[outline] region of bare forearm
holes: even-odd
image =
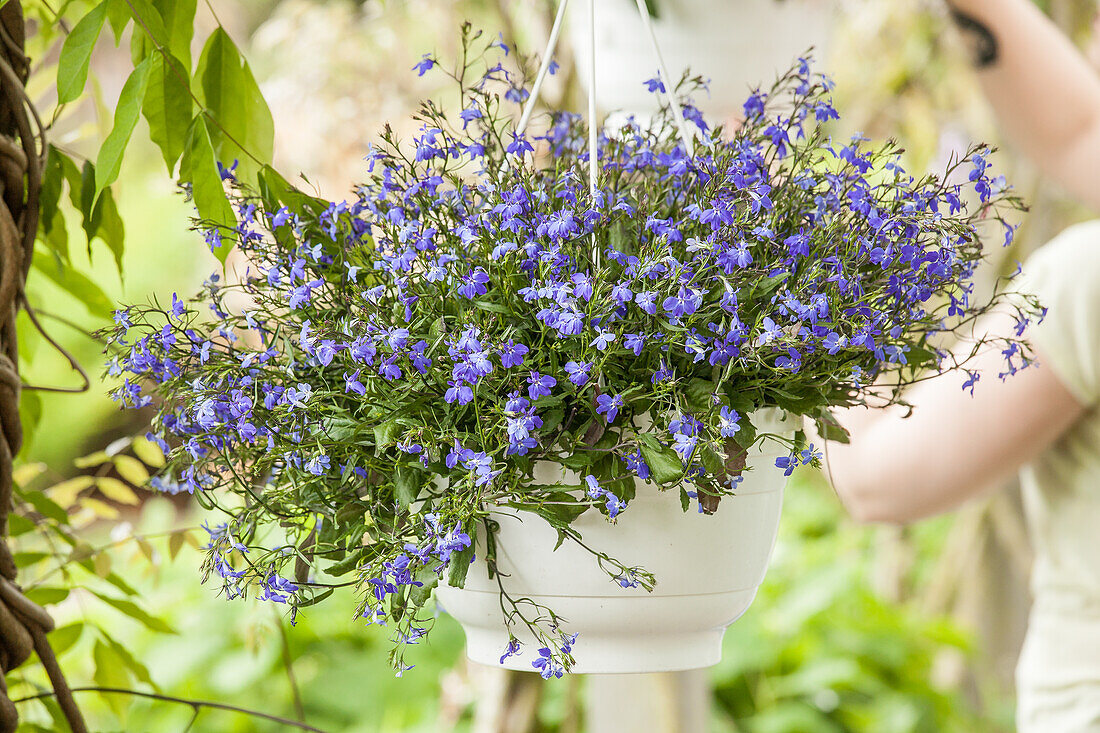
[[[1042,169],[1069,192],[1091,205],[1100,208],[1100,191],[1095,184],[1096,171],[1100,169],[1100,77],[1059,29],[1028,0],[950,0],[956,23],[971,45],[983,87],[1007,135]]]
[[[906,522],[951,509],[1012,473],[1043,450],[1081,414],[1082,409],[1051,372],[1041,366],[1029,368],[1002,383],[996,376],[1003,362],[996,350],[981,357],[975,366],[985,374],[972,397],[962,390],[963,375],[949,374],[918,385],[907,395],[916,408],[908,418],[902,409],[876,410],[852,409],[836,416],[852,435],[848,445],[828,443],[825,457],[831,480],[851,514],[864,521]]]

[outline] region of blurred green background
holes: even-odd
[[[713,670],[712,730],[793,733],[800,731],[999,731],[1012,729],[1011,675],[1026,614],[1029,552],[1012,486],[949,517],[902,530],[858,527],[848,520],[821,475],[798,473],[788,493],[775,560],[755,605],[727,632],[723,662]],[[279,606],[221,599],[198,578],[203,514],[182,500],[121,494],[83,505],[75,521],[88,545],[89,569],[53,571],[57,548],[25,547],[26,584],[43,590],[71,583],[72,593],[40,594],[65,632],[62,661],[74,685],[131,686],[176,697],[218,701],[292,718],[332,731],[488,731],[483,694],[493,675],[464,662],[461,631],[446,616],[414,659],[416,669],[396,680],[385,662],[386,637],[352,618],[354,600],[337,598],[301,614],[292,628]],[[276,120],[276,166],[286,173],[301,172],[322,195],[342,196],[357,177],[367,142],[385,120],[401,121],[428,89],[408,70],[426,49],[446,58],[464,18],[535,50],[547,33],[550,8],[545,0],[331,0],[212,0],[213,8],[252,63]],[[834,41],[822,66],[835,77],[843,131],[895,137],[906,147],[909,170],[930,170],[970,139],[998,141],[997,132],[937,2],[841,1]],[[122,170],[117,198],[127,234],[123,281],[118,280],[102,243],[93,243],[89,262],[78,226],[69,235],[75,263],[118,301],[192,291],[218,265],[189,228],[189,209],[165,175],[148,135],[139,131]],[[98,344],[86,334],[106,322],[55,285],[32,275],[29,294],[47,315],[52,332],[93,374],[93,389],[82,395],[39,394],[41,418],[20,459],[26,480],[54,482],[86,471],[72,462],[139,431],[140,425],[106,399]],[[274,731],[286,727],[233,712],[195,709],[182,704],[112,695],[79,695],[95,730]],[[510,731],[582,731],[584,679],[533,684],[523,675],[504,684]],[[50,134],[56,145],[77,152],[93,149],[106,133],[125,72],[119,50],[102,43],[93,58],[94,98],[66,110]],[[1026,163],[1006,150],[998,164],[1033,205],[1014,250],[1002,254],[1008,263],[1086,213],[1038,179]],[[68,365],[28,332],[22,340],[26,379],[39,384],[74,384]],[[1049,0],[1041,5],[1093,58],[1093,0]],[[115,577],[128,586],[148,616],[89,601]],[[32,701],[20,706],[28,728],[53,729],[51,707]],[[29,665],[12,695],[34,694],[41,673]],[[567,102],[577,93],[567,72],[557,93]],[[48,79],[30,90],[50,107]],[[210,6],[200,9],[198,23],[213,27]]]

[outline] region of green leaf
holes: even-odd
[[[89,161],[85,161],[82,168],[78,207],[81,212],[83,219],[82,226],[84,230],[88,246],[89,256],[91,256],[91,243],[99,229],[100,220],[102,215],[102,209],[97,209],[95,205],[95,166]]]
[[[725,463],[724,458],[717,453],[709,444],[704,444],[698,452],[698,454],[705,469],[712,476],[722,476],[725,472]]]
[[[105,0],[83,16],[66,38],[59,55],[57,78],[58,104],[64,104],[78,99],[83,92],[88,75],[90,57],[106,18],[107,4]]]
[[[52,254],[58,264],[66,264],[70,263],[67,225],[60,209],[56,209],[48,233],[42,232],[39,239]]]
[[[81,637],[84,627],[83,622],[78,622],[57,628],[48,634],[48,638],[55,655],[59,656],[73,646]]]
[[[320,198],[306,194],[289,183],[285,178],[269,165],[263,165],[258,176],[261,196],[266,206],[272,211],[277,210],[282,203],[293,209],[305,208],[318,213],[326,209],[329,203]]]
[[[395,471],[394,479],[396,498],[402,507],[407,507],[415,501],[418,495],[422,484],[419,473],[412,469],[402,466],[398,466]]]
[[[169,634],[177,634],[173,628],[160,618],[153,616],[133,602],[128,600],[111,597],[91,589],[91,592],[107,604],[129,617],[137,621],[153,631]]]
[[[199,215],[203,221],[212,225],[233,229],[236,223],[232,208],[226,196],[216,162],[210,136],[204,116],[200,113],[192,123],[180,168],[180,179],[191,184],[192,198]],[[214,254],[223,264],[231,248],[228,242],[215,250]]]
[[[69,197],[72,204],[82,214],[82,225],[87,241],[89,256],[91,256],[91,243],[97,235],[107,244],[115,256],[116,264],[120,266],[123,230],[121,220],[109,190],[106,190],[97,203],[95,186],[96,172],[95,167],[90,161],[85,161],[82,169],[78,169],[72,160],[60,155],[58,159],[69,188]]]
[[[19,412],[24,436],[23,449],[27,450],[34,439],[42,414],[42,402],[40,397],[36,392],[28,391],[22,391],[19,407]]]
[[[39,221],[42,235],[48,235],[55,224],[55,218],[59,212],[59,204],[65,177],[59,156],[65,155],[49,144],[47,151],[47,156],[42,175],[39,203],[40,217]],[[61,255],[64,259],[68,259],[67,248]]]
[[[131,51],[132,61],[135,66],[150,55],[161,55],[155,51],[159,47],[163,49],[168,46],[168,36],[164,21],[159,12],[148,0],[125,0],[131,11],[131,15],[134,20],[134,31],[131,44]]]
[[[73,465],[77,468],[82,469],[100,465],[110,460],[111,456],[104,450],[100,450],[73,460]]]
[[[683,469],[681,460],[672,448],[660,444],[656,437],[650,434],[640,434],[639,439],[639,447],[646,462],[650,469],[652,480],[661,484],[676,482],[682,477]]]
[[[784,273],[757,281],[755,284],[756,297],[760,297],[769,294],[778,289],[781,284],[789,277],[790,273]]]
[[[543,417],[543,423],[539,430],[542,435],[546,436],[552,434],[555,429],[559,426],[564,418],[564,410],[559,408],[547,411]]]
[[[452,555],[448,568],[448,584],[453,587],[459,588],[463,588],[473,558],[475,553],[475,547],[472,541],[470,545],[461,551]]]
[[[824,440],[846,444],[850,442],[849,432],[830,414],[824,410],[814,423],[818,432]]]
[[[506,315],[510,313],[510,310],[505,306],[495,302],[475,300],[473,303],[476,307],[487,311]]]
[[[46,257],[35,257],[33,263],[34,269],[44,275],[83,304],[91,315],[104,318],[109,318],[114,308],[113,302],[96,284],[87,277],[72,268],[60,267],[53,263],[48,261]]]
[[[181,61],[172,55],[156,54],[153,58],[142,110],[150,129],[150,138],[159,146],[170,176],[184,149],[194,108],[189,75]]]
[[[131,19],[131,12],[130,7],[125,0],[107,0],[107,21],[111,28],[114,36],[116,48],[120,43],[123,33]]]
[[[47,153],[47,159],[44,167],[40,209],[40,229],[39,238],[54,255],[59,263],[68,263],[70,260],[67,228],[64,216],[59,206],[62,190],[65,182],[69,182],[71,199],[75,198],[74,206],[79,208],[80,174],[76,164],[66,155],[50,144]],[[72,187],[75,183],[78,192],[72,197]]]
[[[111,252],[118,272],[121,277],[123,269],[122,261],[125,243],[125,229],[111,190],[105,188],[96,205],[98,229],[96,235],[108,248]]]
[[[159,445],[142,436],[135,437],[131,445],[131,449],[138,458],[147,465],[156,468],[160,468],[164,466],[166,461],[163,453]]]
[[[96,478],[96,488],[107,498],[116,502],[131,505],[140,505],[140,499],[132,489],[124,482],[112,477],[104,477]]]
[[[50,553],[41,551],[37,552],[28,552],[17,552],[12,554],[12,558],[14,563],[17,567],[25,569],[28,567],[51,557]]]
[[[28,518],[18,514],[10,514],[8,518],[8,536],[14,538],[31,531],[36,527],[35,523]]]
[[[95,476],[81,474],[62,481],[49,487],[50,497],[60,506],[67,509],[73,506],[79,495],[95,483]]]
[[[144,485],[149,480],[150,476],[148,471],[143,463],[134,457],[127,455],[119,455],[114,457],[113,461],[116,470],[122,478],[134,485],[140,487]]]
[[[103,687],[128,688],[130,683],[130,677],[126,670],[124,660],[120,659],[111,647],[100,639],[96,639],[93,651],[93,659],[95,667],[93,678],[96,684]],[[126,695],[109,694],[104,697],[116,716],[124,717],[130,702],[130,696]]]
[[[413,580],[422,584],[419,586],[413,586],[410,590],[410,601],[417,607],[423,606],[429,599],[434,589],[438,584],[439,578],[432,567],[428,566],[423,566],[416,571]]]
[[[526,509],[535,513],[550,524],[558,533],[558,537],[555,550],[563,544],[568,526],[590,508],[587,504],[578,502],[577,498],[564,491],[552,493],[549,498],[556,503],[535,505],[516,503],[512,505],[517,508]]]
[[[200,97],[216,124],[211,126],[210,133],[217,159],[227,166],[235,160],[240,160],[240,178],[250,180],[259,173],[259,167],[253,158],[266,162],[273,157],[274,127],[270,110],[248,65],[227,33],[220,26],[211,33],[200,57],[195,75],[200,83]]]
[[[122,89],[115,110],[112,130],[104,141],[97,156],[94,200],[98,200],[101,191],[117,179],[124,153],[137,122],[146,92],[152,60],[147,58],[138,65],[129,76]]]
[[[362,559],[368,553],[368,548],[363,547],[351,552],[344,559],[329,566],[324,571],[331,576],[337,577],[341,576],[358,568]]]
[[[913,345],[906,354],[907,360],[912,367],[919,367],[934,363],[936,360],[936,354],[930,349],[921,346]]]
[[[603,455],[599,452],[591,450],[579,450],[567,456],[556,459],[562,465],[575,471],[579,471],[588,468]]]
[[[127,595],[132,596],[138,595],[138,591],[131,586],[116,573],[111,572],[101,578]],[[89,558],[81,561],[79,564],[90,573],[96,574],[94,560]]]
[[[713,409],[712,397],[716,389],[714,382],[699,378],[693,378],[688,383],[685,390],[686,403],[689,411],[695,414],[705,414]]]
[[[70,593],[70,589],[66,587],[36,587],[25,590],[24,594],[28,599],[37,604],[43,606],[59,603],[67,598]]]
[[[17,489],[17,492],[23,500],[30,504],[39,514],[54,520],[60,524],[65,525],[69,523],[67,512],[59,505],[39,490],[21,491]]]
[[[153,680],[147,667],[136,659],[126,648],[100,628],[100,632],[104,641],[109,645],[114,653],[123,663],[126,668],[140,681],[150,686],[155,690],[159,689]]]
[[[394,442],[394,437],[400,428],[396,421],[391,420],[382,423],[376,424],[373,428],[376,456],[383,448],[387,447]]]
[[[153,0],[153,4],[159,12],[164,24],[167,35],[167,45],[173,56],[180,60],[185,68],[190,72],[191,64],[191,44],[194,33],[194,22],[196,10],[197,0]]]
[[[600,459],[592,466],[592,473],[598,480],[602,488],[606,489],[625,502],[631,501],[635,495],[635,484],[632,475],[627,472],[621,460],[612,453],[602,453]],[[612,435],[613,440],[617,440],[618,436]]]
[[[328,588],[308,598],[297,602],[297,607],[300,608],[308,607],[319,603],[327,598],[335,592],[335,588]]]

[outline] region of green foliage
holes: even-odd
[[[69,265],[71,260],[65,216],[61,207],[63,190],[67,189],[70,205],[79,214],[90,256],[92,241],[98,237],[113,254],[117,269],[121,272],[124,247],[125,231],[113,194],[108,187],[98,191],[96,166],[86,160],[80,168],[73,159],[51,144],[47,151],[47,158],[43,172],[41,213],[38,240],[53,257],[58,268]],[[117,166],[117,161],[107,160],[109,165]],[[93,307],[89,301],[82,298],[86,305]],[[88,288],[82,288],[80,292],[90,292]],[[67,277],[67,273],[62,273],[59,277]]]
[[[753,607],[726,632],[722,662],[713,671],[715,711],[719,718],[743,733],[800,733],[804,731],[929,733],[1000,730],[984,720],[958,690],[945,689],[934,682],[936,658],[946,653],[971,654],[969,639],[945,619],[929,616],[919,606],[886,602],[871,589],[870,581],[875,561],[871,532],[845,524],[839,507],[821,476],[810,473],[797,474],[789,489],[775,558]]]
[[[639,435],[639,447],[646,462],[651,469],[654,481],[662,484],[676,482],[683,474],[683,464],[679,457],[671,447],[661,444],[653,434]]]
[[[197,0],[153,0],[153,4],[163,21],[167,37],[167,47],[172,57],[179,61],[182,69],[189,73],[191,68],[191,44],[194,32],[194,21],[196,10]]]
[[[99,149],[94,167],[89,161],[79,166],[72,158],[53,147],[47,173],[41,240],[62,260],[68,263],[67,238],[57,203],[61,179],[67,181],[74,205],[81,213],[88,241],[99,235],[109,247],[121,269],[122,244],[121,223],[108,187],[116,180],[140,113],[147,119],[150,137],[160,149],[170,176],[183,156],[178,170],[179,182],[191,191],[200,216],[211,225],[234,227],[235,220],[221,183],[218,166],[240,161],[239,179],[258,186],[258,173],[272,159],[274,134],[271,113],[248,64],[224,28],[216,27],[206,40],[193,77],[190,71],[196,0],[104,0],[78,18],[63,47],[56,73],[60,104],[78,101],[86,85],[90,59],[105,23],[109,24],[117,44],[130,26],[132,70],[116,104],[113,128]],[[215,252],[224,263],[230,247]]]
[[[95,282],[80,272],[50,260],[46,252],[38,251],[33,262],[33,270],[45,276],[82,303],[91,315],[106,319],[114,308],[114,303]]]
[[[184,150],[191,124],[194,102],[190,95],[189,83],[182,62],[174,56],[157,54],[153,58],[153,66],[150,73],[150,80],[143,107],[143,113],[149,126],[151,138],[161,150],[170,175],[175,169],[176,164]]]
[[[94,198],[97,198],[103,189],[117,179],[121,165],[123,154],[135,127],[145,98],[152,59],[147,58],[134,69],[122,89],[115,112],[114,125],[110,133],[101,146],[96,163],[97,167]]]
[[[217,28],[210,35],[201,54],[196,72],[200,100],[216,124],[209,129],[215,156],[227,166],[235,160],[240,160],[239,177],[252,182],[261,165],[270,162],[273,154],[274,129],[271,114],[248,65],[224,29]]]
[[[226,197],[219,172],[206,118],[201,113],[194,120],[188,134],[187,142],[180,168],[181,179],[190,181],[193,202],[202,219],[214,226],[232,229],[235,220],[231,205]],[[230,247],[224,246],[215,250],[215,254],[224,262]]]
[[[117,549],[130,546],[153,567],[161,561],[147,537],[131,533],[95,547],[89,541],[99,520],[118,518],[118,505],[138,504],[136,489],[149,478],[149,468],[163,463],[163,456],[144,438],[121,440],[76,461],[77,467],[88,472],[50,483],[50,473],[44,464],[25,464],[16,468],[14,512],[10,523],[16,558],[27,598],[50,608],[67,600],[78,587],[84,611],[78,619],[57,628],[50,636],[55,652],[63,657],[75,649],[85,649],[92,662],[91,678],[100,686],[127,688],[136,682],[157,689],[149,669],[128,650],[129,639],[122,632],[136,624],[154,634],[175,634],[173,627],[158,615],[149,612],[139,591],[112,570]],[[9,689],[33,688],[42,673],[34,663],[8,679]],[[185,541],[197,546],[191,527],[168,533],[166,556],[174,558]],[[124,722],[131,698],[112,694],[105,699],[116,717]],[[98,606],[115,614],[108,624],[90,621],[87,611]],[[137,456],[149,458],[148,465]],[[79,274],[68,269],[67,276]]]
[[[107,2],[104,0],[83,17],[79,21],[68,36],[59,56],[57,81],[58,101],[62,104],[75,101],[83,92],[88,76],[90,57],[106,18]]]

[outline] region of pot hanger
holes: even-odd
[[[587,0],[588,34],[590,62],[588,85],[588,120],[589,124],[588,149],[590,193],[594,200],[597,194],[598,172],[597,150],[598,132],[596,105],[596,63],[595,0]],[[643,0],[635,0],[643,26],[650,40],[653,53],[658,66],[660,87],[673,113],[676,126],[681,140],[689,157],[694,155],[694,139],[686,125],[681,106],[673,92],[673,82],[661,53],[650,16]],[[517,136],[523,134],[532,114],[555,51],[569,0],[560,0],[546,48],[529,97],[525,105],[515,132]]]

